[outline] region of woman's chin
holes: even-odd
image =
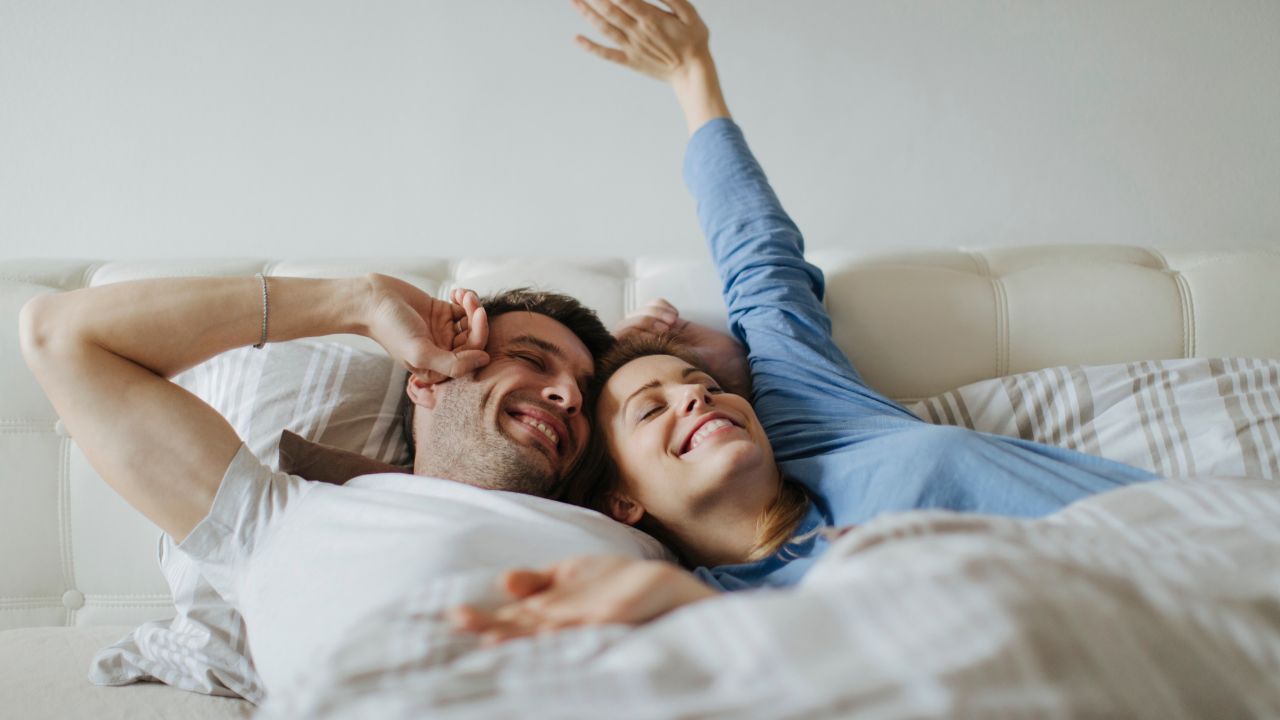
[[[702,468],[706,468],[705,472],[709,475],[730,480],[734,477],[757,469],[766,463],[765,453],[754,443],[744,439],[722,442],[712,447],[699,448],[697,453],[692,453],[686,456],[686,461],[691,461],[699,470],[699,475],[703,472]]]

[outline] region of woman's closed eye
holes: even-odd
[[[643,407],[638,417],[637,422],[643,422],[655,417],[668,406],[664,403],[658,403],[644,408]],[[724,390],[719,386],[712,384],[707,384],[704,389],[710,394],[714,395],[723,394]]]

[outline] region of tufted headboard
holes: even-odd
[[[981,379],[1062,364],[1100,364],[1142,359],[1205,356],[1280,357],[1280,251],[1166,252],[1131,246],[1044,246],[993,250],[882,253],[814,252],[809,257],[827,273],[827,302],[838,341],[870,384],[898,399],[917,399]],[[169,615],[171,604],[155,560],[158,531],[127,506],[96,476],[63,428],[23,362],[18,346],[16,319],[23,302],[38,294],[141,278],[177,275],[252,275],[328,277],[378,271],[402,277],[435,294],[460,285],[484,291],[530,283],[571,293],[592,305],[610,325],[643,300],[663,295],[697,321],[723,325],[725,314],[714,273],[706,259],[639,257],[590,259],[367,259],[347,261],[233,260],[131,262],[0,261],[0,300],[9,328],[0,342],[0,626],[129,624]]]

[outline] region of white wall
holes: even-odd
[[[666,87],[588,56],[570,42],[584,26],[565,0],[82,1],[0,0],[0,256],[389,255],[440,253],[440,239],[455,241],[458,254],[659,252],[699,246],[698,232],[679,174],[685,130]],[[1178,246],[1280,244],[1280,3],[1270,0],[985,0],[924,2],[903,0],[702,0],[731,106],[811,245],[934,246],[1061,242],[1136,242]]]

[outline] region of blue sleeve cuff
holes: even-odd
[[[697,129],[689,139],[684,159],[683,173],[686,184],[695,198],[703,197],[704,193],[715,186],[714,177],[724,165],[726,160],[731,159],[746,147],[745,138],[739,126],[730,118],[724,117],[710,120]]]

